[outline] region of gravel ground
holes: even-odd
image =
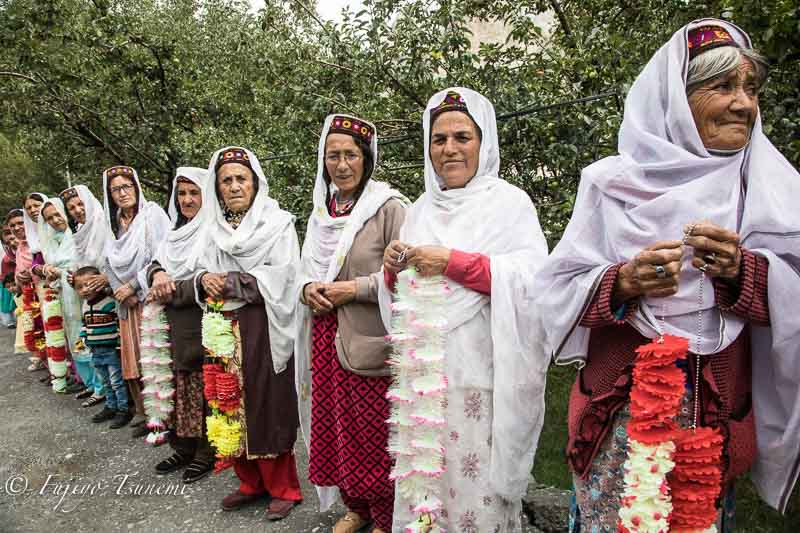
[[[140,532],[254,531],[306,533],[329,532],[336,519],[344,511],[341,506],[328,513],[317,513],[317,496],[306,480],[307,456],[300,437],[296,449],[305,501],[285,521],[270,523],[263,518],[266,502],[254,504],[239,511],[223,512],[220,506],[221,499],[237,487],[236,477],[230,469],[190,485],[182,484],[179,472],[160,477],[153,472],[154,465],[171,454],[168,445],[154,448],[140,439],[131,439],[131,428],[108,429],[108,423],[92,424],[90,418],[101,406],[85,409],[70,395],[56,395],[38,381],[43,372],[27,372],[27,356],[12,354],[13,330],[1,329],[0,333],[0,516],[0,532]]]

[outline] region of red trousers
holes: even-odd
[[[257,459],[249,460],[244,457],[238,458],[234,463],[234,470],[240,481],[239,492],[249,495],[258,495],[268,493],[271,497],[280,499],[301,502],[302,497],[294,455],[290,450],[275,458],[267,459]]]

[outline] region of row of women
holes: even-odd
[[[241,386],[241,442],[231,462],[241,486],[221,503],[227,511],[269,496],[268,519],[284,518],[302,498],[293,452],[298,424],[310,451],[308,479],[317,486],[323,510],[340,498],[348,510],[334,526],[335,533],[404,531],[519,532],[520,506],[543,422],[545,377],[550,360],[580,367],[569,401],[567,459],[574,475],[575,499],[570,518],[571,531],[657,531],[670,516],[626,516],[633,490],[625,465],[634,452],[628,431],[643,413],[639,383],[651,379],[653,393],[669,399],[668,380],[681,376],[671,428],[714,429],[708,443],[722,441],[720,474],[699,479],[712,488],[713,522],[685,530],[731,531],[734,481],[748,471],[766,502],[783,512],[800,468],[800,323],[791,308],[800,298],[800,212],[791,204],[800,197],[800,176],[763,133],[757,100],[768,71],[744,31],[725,21],[706,18],[683,27],[657,51],[630,89],[619,135],[618,153],[583,170],[573,215],[560,242],[550,254],[529,196],[499,177],[500,155],[494,108],[485,97],[467,88],[450,88],[432,96],[423,115],[425,192],[413,203],[374,176],[378,158],[376,126],[366,120],[346,115],[328,116],[320,139],[312,208],[301,253],[293,217],[276,203],[256,155],[233,146],[216,151],[207,170],[178,168],[168,215],[145,197],[134,169],[117,166],[103,173],[103,205],[82,185],[39,203],[39,230],[32,224],[37,210],[27,209],[16,260],[20,272],[39,248],[46,263],[66,272],[87,264],[99,266],[119,305],[123,373],[130,386],[138,415],[143,413],[139,363],[139,322],[145,300],[166,304],[176,385],[173,456],[157,466],[160,473],[213,459],[207,436],[201,325],[207,298],[236,323],[235,371]],[[384,339],[391,330],[393,288],[411,267],[423,278],[441,276],[450,288],[443,309],[446,389],[443,427],[438,429],[445,464],[436,501],[421,506],[408,491],[397,490],[388,450],[392,348]],[[637,348],[652,341],[685,338],[690,355],[657,371],[637,367]],[[675,503],[690,480],[668,478]],[[67,309],[69,289],[63,278],[61,294]]]

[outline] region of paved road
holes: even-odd
[[[2,328],[0,332],[0,533],[13,532],[164,532],[247,531],[270,532],[315,533],[329,532],[336,519],[344,510],[340,506],[329,513],[318,513],[316,494],[304,478],[307,472],[307,454],[300,438],[296,448],[305,501],[285,521],[270,523],[263,519],[265,504],[256,504],[236,512],[222,512],[220,500],[237,487],[236,476],[229,470],[189,485],[181,483],[180,472],[158,477],[153,470],[154,465],[171,453],[168,446],[153,448],[142,440],[130,438],[130,427],[111,431],[107,424],[93,425],[89,417],[101,407],[85,409],[70,395],[56,395],[37,380],[44,374],[27,372],[27,356],[9,354],[13,342],[13,331]]]

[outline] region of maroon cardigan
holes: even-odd
[[[737,287],[715,278],[714,283],[717,305],[723,310],[734,313],[747,321],[745,328],[732,344],[720,352],[701,359],[702,382],[700,389],[700,425],[718,427],[726,439],[723,456],[725,468],[724,484],[729,484],[733,479],[749,470],[756,453],[755,429],[751,395],[751,355],[750,326],[770,326],[767,285],[768,260],[742,248],[743,262]],[[615,413],[627,403],[632,381],[632,371],[637,347],[650,341],[623,320],[617,320],[611,307],[611,296],[621,265],[616,265],[607,271],[579,325],[591,329],[586,366],[579,372],[571,391],[568,419],[569,440],[566,451],[568,462],[573,472],[582,477],[588,475],[592,463],[613,422]],[[625,319],[634,313],[637,307],[635,302],[628,302]],[[689,357],[690,375],[694,375],[695,358]]]

